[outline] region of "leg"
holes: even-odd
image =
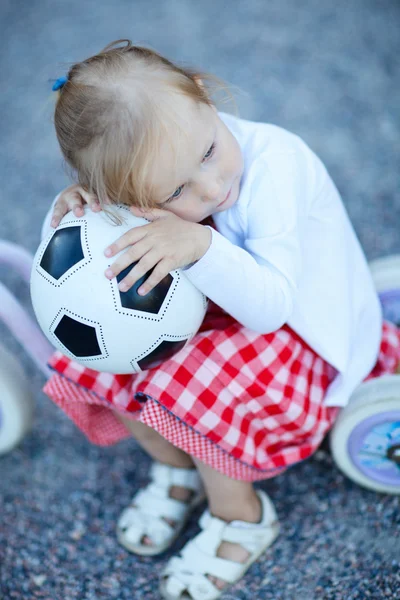
[[[179,468],[188,468],[195,467],[192,458],[186,453],[180,449],[174,446],[154,430],[139,421],[135,421],[126,418],[115,412],[117,417],[127,428],[132,434],[135,439],[139,444],[154,460]]]
[[[262,519],[260,502],[252,483],[232,479],[222,474],[195,458],[193,459],[201,475],[206,491],[209,505],[209,509],[212,515],[228,522],[235,520],[257,523]],[[248,559],[249,553],[242,547],[238,544],[223,541],[220,545],[216,556],[243,563]],[[215,577],[209,576],[209,578],[219,590],[224,588],[226,583],[222,580]]]
[[[251,482],[237,480],[230,478],[210,467],[196,458],[193,458],[203,480],[207,495],[209,505],[209,509],[212,515],[229,522],[236,519],[256,523],[260,521],[261,517],[261,512],[260,502],[258,497]]]

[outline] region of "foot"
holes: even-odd
[[[218,548],[216,555],[218,557],[234,561],[240,563],[244,563],[250,558],[250,553],[239,544],[223,541],[222,541]],[[248,507],[247,513],[244,518],[240,517],[240,520],[251,523],[260,523],[262,516],[262,512],[261,503],[257,495],[255,493],[254,504]],[[221,590],[229,584],[222,579],[207,574],[208,579],[219,589]],[[215,514],[218,518],[224,518],[219,515]]]
[[[130,506],[123,511],[118,521],[117,528],[117,536],[120,543],[131,552],[144,555],[156,555],[167,549],[175,540],[186,523],[191,513],[205,498],[204,490],[200,476],[195,468],[181,468],[169,466],[155,461],[152,465],[149,473],[150,483],[136,493]]]
[[[186,503],[186,504],[190,502],[194,496],[195,492],[186,488],[179,486],[172,486],[169,491],[169,497]],[[141,543],[148,546],[152,546],[153,542],[150,538],[146,535],[142,537]],[[171,527],[175,527],[178,523],[177,521],[166,517],[161,518],[168,523]],[[137,506],[134,503],[133,506]]]
[[[161,597],[167,600],[198,600],[202,599],[217,600],[227,587],[234,584],[241,579],[247,570],[275,540],[279,531],[278,519],[272,502],[264,492],[257,491],[258,503],[251,501],[252,507],[246,506],[246,510],[240,509],[232,514],[225,510],[223,515],[215,516],[209,509],[204,512],[199,521],[201,531],[183,547],[178,556],[171,557],[161,575],[160,588]]]

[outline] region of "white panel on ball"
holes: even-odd
[[[197,332],[204,318],[207,306],[207,299],[185,276],[181,269],[174,270],[151,292],[144,297],[136,294],[142,280],[126,293],[119,292],[117,279],[108,280],[103,273],[117,257],[110,259],[104,256],[104,249],[131,228],[146,225],[149,221],[134,216],[125,205],[109,208],[123,221],[117,226],[105,212],[93,212],[86,206],[84,217],[75,217],[72,212],[65,215],[57,229],[48,230],[35,255],[31,279],[31,294],[33,307],[40,326],[50,342],[64,354],[83,365],[95,370],[116,373],[134,373],[155,366],[184,347]]]

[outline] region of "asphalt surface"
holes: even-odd
[[[94,54],[112,40],[126,37],[154,47],[167,56],[218,75],[232,86],[241,116],[275,123],[300,135],[321,157],[337,184],[369,260],[400,251],[400,196],[399,192],[400,136],[400,68],[399,3],[393,0],[338,0],[334,3],[317,0],[261,0],[235,1],[135,0],[50,2],[44,0],[2,1],[0,7],[1,38],[0,67],[0,182],[0,238],[15,242],[34,252],[39,242],[40,225],[54,195],[68,183],[53,130],[51,81],[64,74],[68,64]],[[157,558],[135,558],[118,545],[114,531],[116,519],[135,491],[145,483],[150,461],[132,440],[106,450],[92,446],[40,390],[45,380],[5,326],[0,322],[0,342],[19,358],[31,383],[35,401],[35,425],[17,449],[0,459],[0,599],[54,600],[157,599],[157,575],[169,557],[197,531],[197,514],[171,550]],[[316,456],[275,479],[260,484],[273,498],[283,526],[281,536],[237,585],[224,595],[225,600],[336,600],[400,598],[399,552],[400,542],[399,498],[366,491],[344,477],[335,465],[326,446]],[[27,287],[7,267],[0,266],[1,279],[31,312]]]

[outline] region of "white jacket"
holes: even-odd
[[[322,163],[300,138],[276,126],[246,121],[221,113],[221,117],[239,142],[244,156],[245,168],[237,203],[229,209],[212,215],[218,231],[212,230],[212,243],[205,255],[185,272],[186,276],[207,296],[238,320],[244,326],[260,333],[271,333],[286,323],[304,339],[316,352],[337,369],[338,375],[329,388],[325,401],[328,406],[344,406],[355,389],[373,368],[379,351],[382,327],[381,309],[365,257],[337,190]]]

